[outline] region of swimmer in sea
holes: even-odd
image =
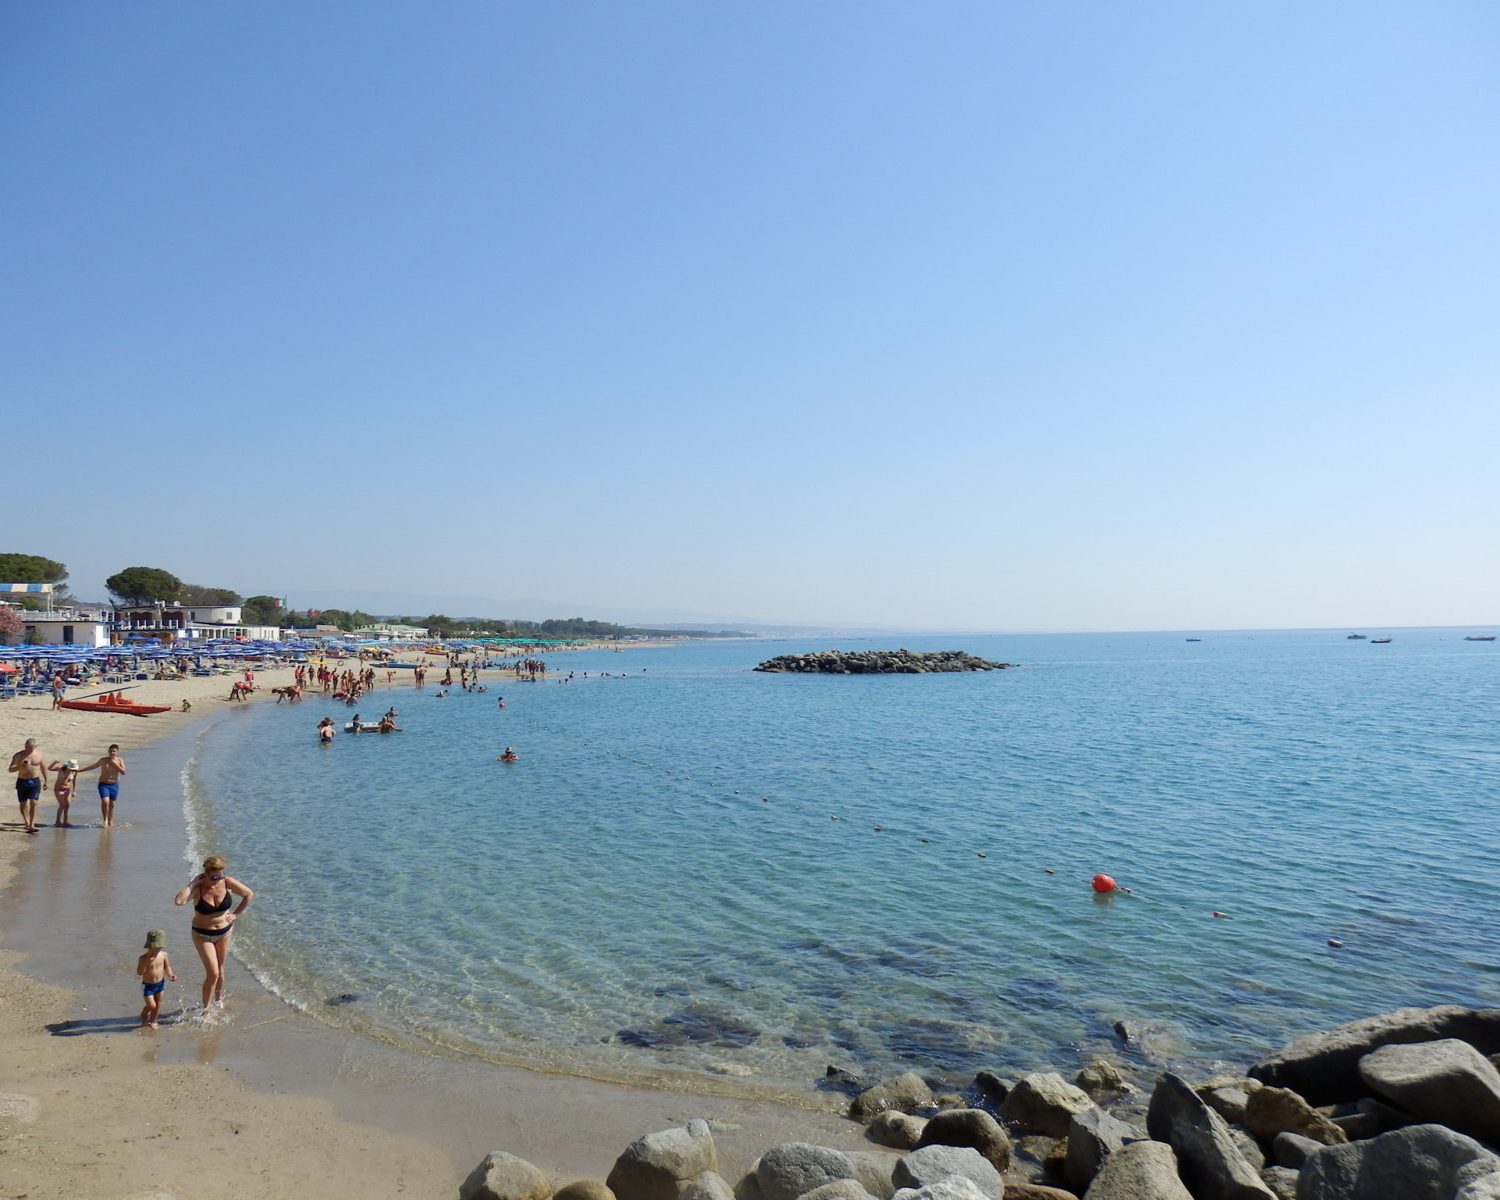
[[[321,744],[327,745],[331,744],[336,732],[334,724],[331,718],[325,717],[319,723],[317,728]]]
[[[507,746],[503,754],[497,758],[497,761],[508,762],[513,762],[518,760],[518,756],[514,751],[512,747]]]

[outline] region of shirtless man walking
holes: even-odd
[[[112,827],[115,802],[118,797],[120,776],[126,773],[126,767],[119,754],[119,744],[111,744],[106,755],[90,765],[80,768],[80,772],[98,769],[100,773],[98,791],[101,807],[102,824],[106,828]]]
[[[28,738],[23,749],[13,754],[8,768],[9,772],[17,774],[16,792],[22,818],[28,833],[38,832],[36,821],[37,802],[47,782],[47,771],[46,760],[38,748],[36,739]]]

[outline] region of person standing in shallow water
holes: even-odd
[[[115,803],[118,798],[120,777],[126,772],[126,767],[119,754],[119,744],[110,744],[107,754],[88,766],[80,768],[80,772],[97,770],[101,772],[98,785],[102,822],[105,828],[112,828]]]
[[[37,739],[28,738],[23,748],[12,756],[8,770],[17,774],[16,793],[22,819],[27,833],[37,833],[36,816],[37,802],[47,782],[47,766],[45,758],[37,747]]]
[[[216,855],[203,860],[203,871],[175,895],[174,902],[178,907],[193,901],[195,915],[191,928],[192,942],[206,970],[201,997],[204,1008],[223,999],[225,967],[234,924],[253,899],[253,890],[225,874],[225,859]],[[231,911],[233,895],[241,897],[239,905]]]

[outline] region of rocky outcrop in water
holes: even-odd
[[[905,649],[887,650],[869,650],[849,652],[833,649],[805,654],[784,655],[762,663],[754,670],[777,673],[873,674],[939,673],[1006,669],[1014,664],[992,662],[958,651],[914,652]]]

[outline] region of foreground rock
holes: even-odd
[[[868,1138],[878,1144],[904,1151],[914,1149],[919,1145],[927,1123],[924,1119],[894,1110],[888,1110],[878,1114],[870,1122],[867,1129]]]
[[[680,1186],[707,1172],[718,1173],[717,1153],[708,1124],[701,1120],[693,1120],[686,1126],[646,1135],[633,1142],[617,1160],[605,1183],[619,1200],[676,1200]]]
[[[1069,1186],[1078,1192],[1084,1191],[1099,1173],[1108,1157],[1133,1141],[1145,1140],[1145,1132],[1099,1109],[1095,1108],[1074,1115],[1070,1121],[1067,1133],[1067,1146],[1063,1177]]]
[[[1437,1125],[1416,1125],[1364,1141],[1324,1148],[1311,1155],[1298,1175],[1297,1200],[1476,1200],[1500,1193],[1493,1190],[1500,1181],[1500,1158],[1472,1139]]]
[[[850,1116],[859,1121],[868,1121],[880,1113],[890,1110],[911,1114],[934,1106],[934,1098],[928,1085],[915,1072],[883,1080],[857,1095],[851,1103]]]
[[[942,1145],[971,1148],[979,1152],[999,1171],[1005,1171],[1010,1162],[1010,1141],[1005,1131],[989,1113],[976,1109],[956,1109],[937,1113],[923,1128],[917,1146]]]
[[[1405,1008],[1297,1039],[1277,1053],[1253,1065],[1248,1075],[1263,1083],[1289,1088],[1316,1106],[1357,1099],[1363,1092],[1358,1069],[1359,1060],[1380,1046],[1457,1039],[1468,1043],[1485,1055],[1500,1052],[1500,1009],[1472,1009],[1451,1005],[1427,1009]]]
[[[554,1194],[552,1200],[618,1200],[605,1184],[594,1180],[581,1180],[569,1184],[557,1190]],[[728,1185],[724,1180],[719,1181],[728,1191]],[[704,1197],[703,1200],[714,1200],[714,1197]]]
[[[1500,1145],[1500,1074],[1487,1058],[1466,1042],[1447,1039],[1418,1045],[1387,1045],[1365,1056],[1358,1063],[1359,1075],[1372,1091],[1423,1121],[1440,1124],[1489,1143]]]
[[[964,1147],[930,1145],[912,1152],[901,1159],[896,1166],[893,1177],[898,1189],[924,1188],[952,1176],[963,1177],[975,1185],[983,1195],[994,1200],[1002,1200],[1005,1184],[1000,1172],[975,1149]]]
[[[1343,1130],[1330,1119],[1314,1109],[1301,1097],[1291,1090],[1277,1087],[1261,1087],[1247,1099],[1243,1123],[1253,1135],[1270,1143],[1282,1132],[1293,1133],[1325,1145],[1342,1144],[1348,1140]]]
[[[755,1175],[763,1200],[797,1200],[806,1193],[838,1180],[855,1180],[855,1170],[848,1157],[839,1151],[806,1143],[792,1142],[774,1147],[761,1157],[755,1168]]]
[[[1003,1106],[1004,1117],[1024,1133],[1061,1137],[1067,1134],[1069,1121],[1073,1115],[1094,1107],[1092,1099],[1080,1088],[1067,1082],[1054,1072],[1024,1076],[1009,1092]]]
[[[533,1165],[513,1155],[503,1152],[495,1152],[487,1155],[462,1184],[459,1191],[460,1200],[548,1200],[552,1193],[552,1184],[546,1175]]]
[[[847,652],[834,649],[801,655],[784,655],[761,663],[755,670],[776,673],[889,674],[898,673],[938,673],[1006,669],[1013,664],[990,662],[960,651],[914,652],[903,649]]]
[[[1111,1155],[1086,1193],[1084,1200],[1195,1200],[1179,1178],[1176,1158],[1170,1146],[1149,1140],[1129,1144]]]
[[[985,1193],[967,1178],[960,1176],[950,1176],[935,1183],[916,1188],[904,1188],[896,1194],[899,1200],[989,1200]]]
[[[1197,1200],[1274,1200],[1273,1194],[1240,1152],[1228,1126],[1185,1081],[1171,1073],[1163,1073],[1153,1091],[1148,1111],[1147,1126],[1151,1139],[1168,1144],[1178,1157],[1180,1176]]]

